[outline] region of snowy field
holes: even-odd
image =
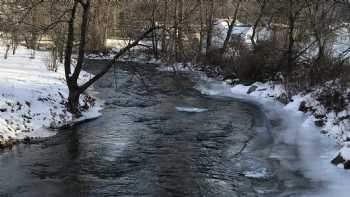
[[[10,51],[8,58],[4,59],[5,48],[0,48],[0,141],[0,145],[10,141],[40,137],[48,137],[57,133],[51,128],[56,128],[74,123],[75,122],[93,118],[100,116],[101,105],[99,100],[90,106],[89,110],[82,113],[82,117],[78,119],[73,118],[72,114],[66,111],[65,105],[68,94],[68,90],[65,82],[63,65],[59,65],[57,72],[47,70],[49,52],[35,52],[35,58],[31,58],[31,51],[24,48],[20,47],[13,56]],[[83,71],[80,77],[82,81],[89,79],[91,75]],[[83,104],[84,95],[80,101]]]

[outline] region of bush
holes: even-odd
[[[236,59],[235,63],[237,66],[237,73],[240,79],[244,81],[259,81],[263,82],[273,80],[275,75],[279,72],[278,68],[278,64],[280,53],[276,50],[274,50],[272,41],[266,41],[264,42],[259,42],[253,50],[248,50],[240,54],[240,56]]]
[[[327,111],[331,111],[340,112],[345,109],[345,108],[347,104],[346,100],[346,96],[344,94],[344,90],[339,81],[335,81],[331,82],[325,83],[325,85],[319,93],[318,91],[317,99],[326,109]]]

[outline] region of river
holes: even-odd
[[[15,146],[12,150],[5,150],[0,153],[0,196],[28,197],[35,196],[135,196],[183,197],[187,196],[200,197],[272,197],[276,196],[293,197],[315,189],[314,184],[304,176],[298,165],[300,159],[297,146],[287,144],[275,144],[275,133],[284,128],[278,119],[268,119],[259,105],[249,101],[221,96],[208,96],[202,94],[194,87],[200,78],[185,73],[159,72],[153,64],[121,63],[115,70],[96,83],[95,88],[99,93],[98,97],[106,101],[103,116],[98,119],[81,124],[65,130],[59,131],[57,135],[37,144]],[[102,60],[89,61],[88,71],[94,73],[106,63]],[[283,160],[275,155],[286,155]]]

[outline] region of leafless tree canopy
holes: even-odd
[[[33,50],[43,47],[52,50],[52,61],[65,61],[67,83],[75,98],[109,69],[104,69],[96,78],[84,85],[79,87],[76,82],[83,63],[84,54],[88,52],[108,52],[107,40],[123,40],[129,44],[121,53],[117,54],[112,63],[125,52],[137,45],[142,45],[145,53],[168,62],[193,62],[199,65],[211,65],[205,67],[214,70],[218,70],[224,75],[233,75],[243,80],[252,81],[274,79],[277,74],[282,74],[285,86],[291,93],[296,90],[308,88],[326,81],[341,77],[346,78],[344,74],[348,72],[350,46],[337,54],[333,53],[335,43],[340,40],[350,39],[350,2],[345,0],[330,1],[326,0],[70,0],[63,1],[41,0],[1,0],[0,5],[0,34],[14,54],[17,46],[21,44]],[[237,26],[245,26],[251,32],[246,40],[241,39],[235,32]],[[218,42],[218,23],[223,21],[227,23],[220,42]],[[71,57],[75,52],[78,58],[75,70],[71,72]],[[140,44],[141,39],[146,40],[148,44]],[[268,36],[264,38],[263,32],[268,32]],[[43,44],[43,39],[49,42]]]

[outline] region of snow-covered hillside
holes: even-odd
[[[7,59],[4,59],[5,48],[0,48],[1,53],[0,62],[0,146],[4,146],[7,143],[22,139],[29,139],[33,137],[46,137],[54,135],[55,131],[47,128],[55,128],[88,118],[94,118],[100,115],[99,111],[102,106],[97,102],[91,105],[89,110],[82,113],[82,117],[74,120],[73,115],[66,111],[65,104],[68,93],[65,81],[63,66],[59,65],[57,72],[47,70],[48,58],[48,52],[42,52],[36,51],[35,58],[31,58],[31,51],[24,48],[19,48],[15,55],[9,55]],[[81,76],[81,80],[85,80],[91,77],[90,73],[83,72]],[[81,98],[82,105],[84,103],[84,98]]]

